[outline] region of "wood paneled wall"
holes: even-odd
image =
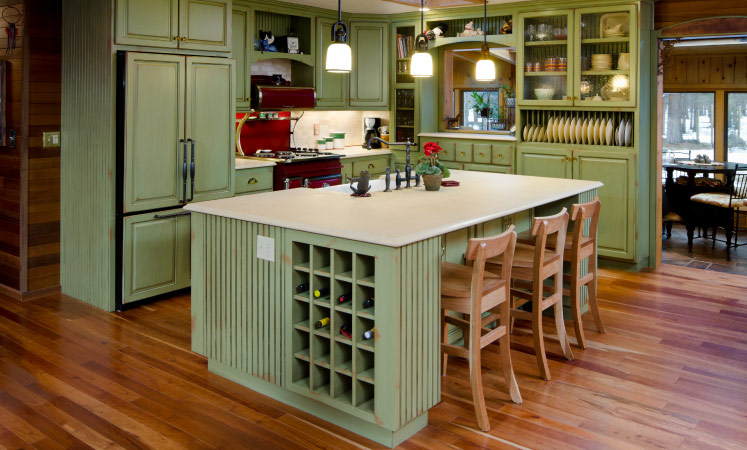
[[[0,284],[19,291],[21,284],[21,273],[22,269],[21,256],[22,204],[22,150],[23,137],[22,133],[23,51],[23,44],[25,37],[25,30],[23,17],[17,25],[18,31],[16,47],[11,55],[6,52],[7,38],[5,31],[8,25],[2,17],[2,11],[12,7],[17,8],[22,15],[25,7],[22,1],[0,2],[0,58],[8,62],[8,72],[6,80],[7,98],[0,101],[6,102],[6,130],[15,129],[18,135],[16,148],[0,147]]]
[[[742,89],[747,87],[747,53],[733,53],[729,54],[675,54],[664,63],[664,89],[682,89],[707,90],[737,88]]]
[[[655,4],[655,28],[660,29],[672,25],[692,20],[714,17],[725,16],[747,16],[747,1],[743,0],[658,0]]]

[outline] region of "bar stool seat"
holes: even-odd
[[[447,262],[443,262],[441,266],[441,290],[442,296],[455,297],[470,297],[471,293],[472,277],[473,268],[467,266]],[[505,283],[499,276],[489,272],[485,272],[483,280],[482,295],[485,296],[498,289],[505,288]]]

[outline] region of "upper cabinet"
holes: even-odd
[[[317,95],[317,108],[322,109],[340,109],[347,106],[347,92],[349,76],[347,74],[326,72],[325,65],[328,47],[331,43],[331,30],[336,20],[317,18],[316,29],[316,53],[317,57],[315,66],[316,76],[315,86]]]
[[[232,0],[116,0],[116,44],[128,45],[147,46],[166,48],[230,52],[231,42],[231,9]]]
[[[231,57],[236,60],[236,108],[249,110],[250,106],[251,84],[250,80],[251,68],[250,60],[249,56],[250,46],[253,41],[253,35],[251,31],[251,12],[249,8],[234,5],[232,15],[232,34]]]
[[[352,22],[349,27],[349,39],[353,55],[353,66],[350,75],[350,106],[362,108],[373,107],[388,107],[389,93],[389,47],[388,43],[389,35],[387,23],[375,22]]]
[[[635,5],[614,6],[520,14],[518,23],[520,44],[517,63],[518,81],[517,98],[520,105],[612,107],[634,107],[636,100],[637,26]]]

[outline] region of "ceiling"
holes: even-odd
[[[392,14],[412,12],[420,9],[420,0],[342,0],[342,8],[344,12],[353,13],[384,14]],[[482,4],[482,0],[425,0],[425,7],[432,10],[434,9]],[[336,10],[337,8],[337,0],[284,0],[290,3]],[[488,0],[488,4],[497,4],[517,2],[521,0]]]

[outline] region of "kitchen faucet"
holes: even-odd
[[[375,140],[385,144],[389,146],[396,145],[406,145],[406,157],[405,174],[406,184],[405,188],[410,188],[411,176],[412,169],[410,155],[411,147],[414,143],[407,138],[406,142],[387,142],[378,137],[374,136],[369,139],[366,146],[367,150],[371,150],[371,143]],[[416,186],[419,185],[419,180],[418,178]]]

